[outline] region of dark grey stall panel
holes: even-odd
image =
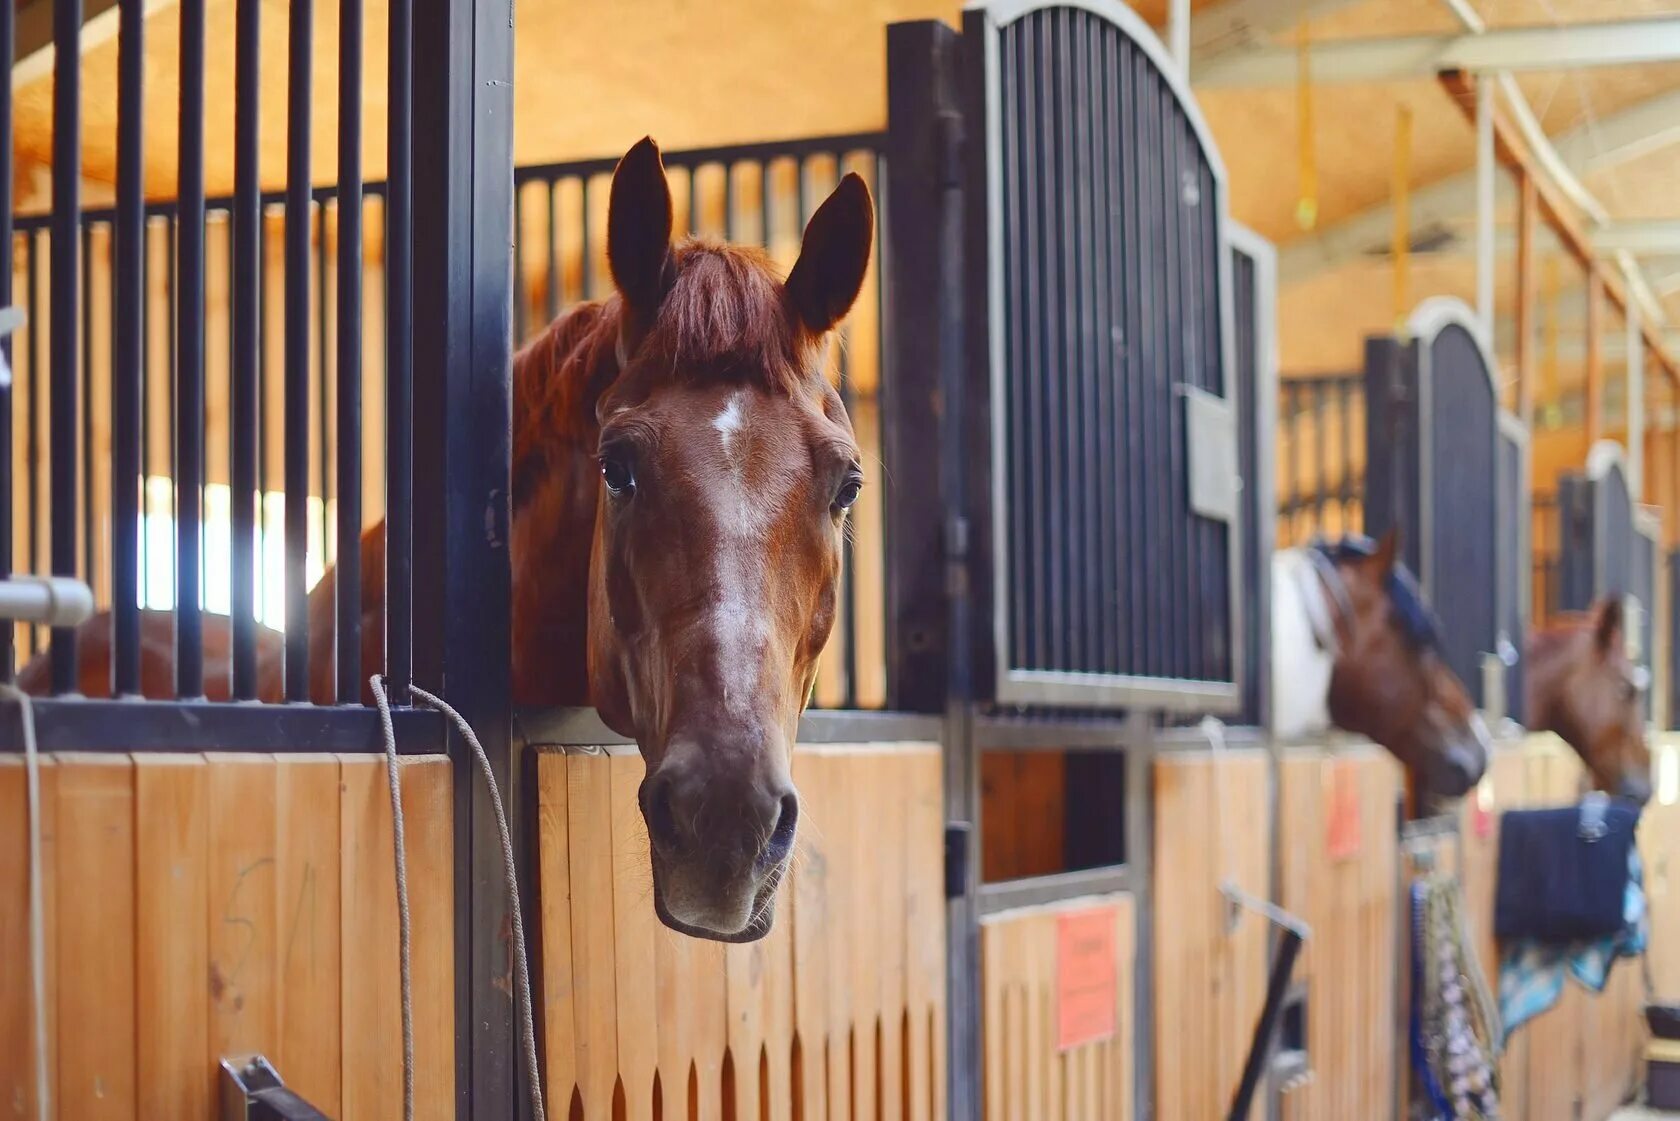
[[[1239,467],[1246,484],[1243,493],[1243,521],[1248,530],[1242,543],[1244,641],[1241,721],[1245,724],[1262,727],[1267,720],[1270,556],[1272,545],[1263,529],[1274,516],[1275,498],[1260,481],[1268,475],[1261,462],[1262,444],[1269,456],[1272,444],[1262,435],[1273,430],[1261,406],[1275,390],[1263,380],[1268,359],[1261,349],[1269,344],[1261,318],[1271,312],[1269,301],[1263,306],[1262,286],[1267,280],[1261,270],[1269,265],[1238,245],[1232,249],[1232,269],[1234,340],[1233,368],[1238,406],[1238,437]]]
[[[1229,275],[1224,239],[1222,174],[1197,119],[1151,51],[1114,21],[1085,8],[1043,7],[995,27],[971,11],[966,29],[993,36],[986,69],[991,187],[987,233],[992,286],[989,356],[993,432],[995,583],[999,697],[1015,702],[1195,708],[1235,707],[1239,660],[1236,570],[1240,496],[1232,486],[1228,513],[1193,500],[1195,478],[1239,475],[1225,338]]]
[[[1597,481],[1595,511],[1597,522],[1599,576],[1595,582],[1595,595],[1633,592],[1634,566],[1636,556],[1633,505],[1625,473],[1620,463],[1609,467]]]
[[[1385,336],[1367,338],[1365,348],[1366,437],[1367,457],[1365,507],[1365,532],[1374,539],[1395,528],[1402,534],[1402,558],[1414,572],[1421,571],[1420,443],[1417,344]]]
[[[1498,585],[1501,636],[1505,647],[1500,653],[1510,655],[1506,672],[1506,713],[1517,720],[1523,719],[1524,705],[1522,653],[1526,650],[1527,609],[1529,598],[1527,585],[1530,578],[1528,457],[1525,434],[1520,425],[1502,425],[1498,444],[1500,496],[1496,542],[1500,550]]]

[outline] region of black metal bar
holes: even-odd
[[[362,695],[361,664],[361,590],[360,543],[362,523],[361,432],[363,213],[361,176],[363,0],[339,0],[339,148],[337,378],[337,438],[336,663],[337,699],[340,704],[358,704]]]
[[[81,266],[78,286],[80,333],[79,373],[81,381],[78,416],[80,434],[78,447],[81,463],[79,478],[79,542],[82,554],[81,571],[85,580],[93,584],[97,568],[95,503],[94,494],[93,374],[92,283],[93,266],[92,239],[92,224],[82,224],[80,231]]]
[[[141,507],[145,339],[144,329],[146,229],[143,176],[144,0],[120,0],[117,184],[118,197],[115,230],[115,316],[112,361],[113,393],[112,545],[113,695],[122,697],[140,694],[139,538]]]
[[[388,126],[388,190],[386,198],[387,334],[385,665],[393,699],[400,703],[406,698],[412,675],[413,498],[412,475],[412,298],[413,284],[412,261],[412,0],[391,0],[389,10],[390,84]],[[553,301],[554,262],[551,254],[549,300]],[[551,233],[553,220],[553,185],[549,187]]]
[[[415,618],[415,681],[442,684],[447,698],[475,728],[507,798],[515,837],[524,837],[524,802],[510,738],[508,617],[512,598],[508,548],[511,381],[510,268],[513,129],[513,29],[508,7],[469,0],[435,0],[417,7],[413,31],[414,73],[428,76],[415,90],[414,164],[428,171],[414,183],[414,438],[427,452],[415,460],[415,599],[429,608]],[[514,1118],[520,1093],[506,944],[500,933],[511,920],[503,888],[503,859],[491,807],[469,753],[455,744],[455,903],[456,1117]],[[521,863],[530,860],[528,844],[514,846]]]
[[[661,158],[667,168],[694,168],[709,164],[730,164],[780,158],[830,154],[835,151],[882,151],[887,137],[881,132],[857,132],[781,140],[735,144],[661,152]],[[525,165],[514,170],[516,185],[536,180],[609,175],[617,165],[618,156]]]
[[[312,0],[290,0],[288,122],[288,190],[285,217],[285,361],[284,384],[285,423],[284,474],[286,647],[285,654],[285,697],[292,702],[309,700],[309,622],[306,583],[309,477],[310,308],[309,273],[311,231],[310,154]]]
[[[28,325],[28,361],[29,381],[27,433],[29,569],[37,572],[41,563],[41,522],[39,505],[40,431],[40,403],[43,397],[44,382],[42,377],[40,351],[41,325],[38,318]],[[30,231],[26,237],[26,297],[30,315],[37,315],[42,305],[40,298],[40,231]],[[28,653],[32,659],[39,651],[39,627],[31,626],[28,632]]]
[[[12,213],[13,203],[14,145],[11,85],[8,80],[0,90],[0,308],[10,306],[12,299],[14,236]],[[0,482],[0,580],[10,576],[13,569],[14,536],[13,388],[10,383],[0,389]],[[15,668],[15,625],[7,623],[0,626],[0,680],[11,682]],[[0,5],[0,58],[15,58],[15,4]],[[0,361],[12,370],[14,352],[13,339],[9,336],[0,340]],[[28,310],[33,315],[39,310],[32,306]]]
[[[1296,929],[1285,927],[1280,929],[1277,948],[1268,982],[1267,993],[1244,1066],[1241,1080],[1228,1116],[1233,1121],[1246,1121],[1261,1078],[1270,1059],[1273,1038],[1283,1009],[1294,965],[1303,941],[1302,934]]]
[[[245,751],[271,753],[312,752],[382,752],[384,743],[377,712],[370,709],[344,709],[297,705],[260,705],[204,701],[148,702],[54,698],[34,701],[34,715],[40,751],[161,752]],[[401,754],[434,754],[444,749],[442,716],[429,710],[402,709],[392,713]],[[20,730],[15,718],[0,719],[0,756],[22,750]]]
[[[317,357],[313,392],[316,396],[314,447],[320,490],[318,529],[323,563],[329,565],[336,559],[336,542],[329,540],[328,518],[334,491],[330,416],[332,399],[333,351],[329,329],[330,254],[328,244],[329,215],[336,221],[337,202],[318,204],[316,237],[314,248],[315,288],[315,333]]]
[[[259,242],[261,212],[259,172],[260,65],[260,0],[238,0],[236,50],[235,200],[232,212],[232,246],[230,296],[232,303],[232,341],[230,411],[232,697],[237,701],[256,698],[258,684],[255,602],[255,541],[257,489],[257,402],[260,388],[258,334],[261,306]]]
[[[54,48],[53,135],[50,318],[51,405],[50,410],[51,571],[56,575],[76,575],[76,518],[77,468],[76,439],[78,353],[77,316],[79,287],[78,237],[81,165],[80,150],[80,62],[81,0],[59,0],[53,7]],[[56,694],[75,692],[77,684],[76,638],[73,628],[56,628],[51,639],[52,691]]]
[[[178,230],[179,286],[177,309],[178,358],[176,376],[176,531],[176,690],[181,699],[196,699],[203,695],[202,624],[200,602],[201,531],[204,440],[205,316],[205,199],[204,178],[205,0],[181,0],[179,193],[182,203]]]
[[[558,316],[561,302],[559,253],[560,247],[557,201],[557,181],[549,178],[546,182],[547,226],[546,247],[547,252],[546,273],[547,288],[545,309],[546,313],[545,326]]]

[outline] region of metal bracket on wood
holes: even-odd
[[[285,1085],[278,1072],[261,1054],[221,1059],[219,1085],[220,1121],[332,1121]]]

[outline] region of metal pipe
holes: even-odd
[[[412,673],[412,586],[413,582],[412,483],[412,115],[412,0],[390,0],[390,68],[386,261],[388,286],[387,322],[386,605],[385,669],[394,701],[405,704]],[[556,266],[551,252],[549,267],[551,308],[556,297],[552,287]],[[549,184],[551,234],[554,190]]]
[[[342,704],[359,703],[361,695],[361,596],[360,541],[362,525],[361,428],[363,222],[361,136],[363,0],[340,0],[339,33],[339,179],[337,289],[337,438],[336,661],[337,701]]]
[[[257,691],[255,592],[255,542],[257,490],[257,413],[259,389],[258,335],[261,307],[259,139],[260,117],[260,0],[238,0],[236,36],[236,72],[235,199],[231,213],[233,241],[230,290],[232,304],[231,421],[230,425],[232,696],[235,700],[255,699]]]
[[[287,172],[284,285],[285,353],[284,390],[285,563],[284,590],[286,609],[284,696],[293,702],[309,700],[309,616],[305,582],[308,537],[310,356],[309,259],[311,232],[310,148],[312,0],[290,0]]]
[[[52,210],[50,253],[50,466],[51,572],[68,577],[76,576],[77,409],[79,260],[80,152],[80,60],[81,0],[59,0],[53,7],[54,40]],[[53,694],[73,693],[78,685],[75,631],[59,627],[51,637],[51,679]]]
[[[202,492],[204,457],[205,295],[205,0],[181,0],[179,196],[182,204],[178,226],[178,268],[176,404],[176,691],[182,699],[196,699],[204,695],[200,588]]]
[[[0,580],[0,620],[44,625],[57,628],[73,628],[86,621],[94,612],[93,592],[85,583],[69,577],[36,577],[19,575]]]
[[[1289,988],[1291,975],[1303,941],[1300,930],[1285,926],[1280,929],[1280,937],[1269,978],[1265,1002],[1256,1026],[1239,1085],[1228,1116],[1233,1121],[1246,1121],[1261,1077],[1270,1058],[1273,1040]]]
[[[112,361],[113,459],[111,508],[112,516],[113,696],[132,696],[140,693],[139,560],[142,473],[144,334],[146,222],[144,211],[144,0],[120,0],[117,184],[114,285],[116,298]]]

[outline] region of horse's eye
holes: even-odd
[[[834,498],[833,507],[836,512],[849,509],[856,501],[859,495],[863,481],[860,474],[852,473],[847,476]]]
[[[633,494],[636,486],[634,475],[627,461],[615,455],[602,455],[599,460],[603,479],[608,492],[615,497],[627,497]]]

